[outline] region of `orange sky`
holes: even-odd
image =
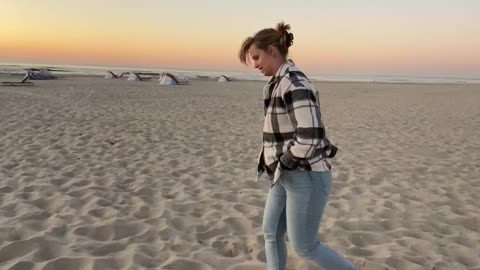
[[[311,3],[288,8],[279,1],[250,1],[236,2],[210,1],[201,4],[185,0],[176,2],[139,0],[134,2],[120,0],[114,1],[108,0],[98,3],[92,0],[79,1],[75,3],[61,3],[51,0],[38,1],[22,0],[5,0],[0,11],[0,62],[94,65],[219,70],[246,70],[237,59],[237,51],[243,39],[264,27],[272,27],[282,19],[291,24],[295,39],[290,56],[307,71],[326,74],[348,74],[444,76],[480,76],[480,21],[473,10],[480,10],[480,3],[466,0],[452,1],[436,1],[424,0],[421,4],[411,1],[391,1],[363,4],[354,1],[340,0],[334,4]]]

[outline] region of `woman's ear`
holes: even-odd
[[[268,55],[273,57],[274,56],[276,55],[276,51],[274,47],[275,46],[269,45],[267,49],[267,53]]]

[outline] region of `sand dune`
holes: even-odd
[[[159,86],[157,82],[132,82],[94,78],[71,77],[55,81],[43,81],[30,88],[0,88],[0,269],[129,269],[250,270],[265,269],[264,243],[261,228],[263,209],[269,182],[252,182],[255,176],[255,161],[260,144],[263,115],[261,82],[236,82],[221,84],[211,81],[194,81],[188,86]],[[354,260],[366,259],[370,269],[480,269],[480,105],[480,85],[433,85],[346,83],[316,83],[321,93],[322,110],[329,136],[341,149],[334,163],[334,181],[330,202],[325,213],[319,236],[322,241]],[[318,269],[289,252],[288,269]]]

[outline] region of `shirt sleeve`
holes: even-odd
[[[302,159],[308,159],[314,154],[315,150],[325,136],[325,131],[321,121],[320,109],[313,90],[300,83],[292,83],[291,87],[284,92],[283,97],[287,110],[289,119],[295,131],[296,136],[293,141],[290,142],[288,150],[280,157],[280,162],[289,168],[296,169]]]

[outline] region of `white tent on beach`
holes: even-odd
[[[111,71],[108,71],[105,76],[105,79],[115,79],[119,77]]]
[[[231,80],[230,78],[224,75],[221,75],[218,81],[219,82],[223,83],[230,82]]]
[[[30,69],[26,71],[29,77],[29,79],[34,80],[46,80],[57,79],[57,77],[52,74],[49,70],[45,69],[39,69],[41,70],[35,69]]]
[[[142,81],[142,80],[139,75],[133,72],[130,72],[130,73],[127,79],[129,81]]]
[[[162,73],[160,76],[159,80],[161,85],[184,85],[189,84],[188,78],[180,79],[177,78],[177,77],[170,73]]]
[[[159,78],[160,84],[165,85],[178,85],[178,81],[175,77],[175,76],[169,73],[162,73]]]

